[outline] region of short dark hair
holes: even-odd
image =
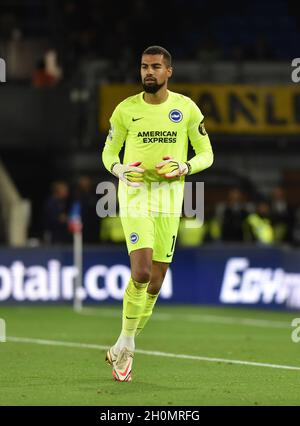
[[[169,67],[170,67],[172,63],[172,58],[170,53],[164,48],[160,46],[150,46],[143,51],[142,55],[148,54],[150,55],[154,55],[158,54],[159,55],[163,55],[163,57],[168,68]]]

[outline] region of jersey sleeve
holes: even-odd
[[[191,108],[190,118],[188,126],[188,136],[195,153],[195,156],[191,158],[188,162],[191,167],[189,174],[193,174],[201,171],[211,166],[213,162],[213,153],[209,137],[205,130],[204,123],[204,117],[197,105],[192,101]]]
[[[106,139],[104,148],[102,154],[102,160],[107,170],[111,172],[112,165],[116,163],[120,163],[119,154],[126,139],[127,135],[127,129],[124,124],[122,118],[122,110],[119,104],[115,109],[110,119],[110,129],[108,135]]]

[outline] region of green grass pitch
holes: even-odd
[[[0,306],[0,318],[6,319],[7,343],[0,343],[0,405],[96,405],[100,406],[143,405],[187,406],[216,405],[300,405],[300,343],[293,343],[291,322],[299,313],[230,308],[159,305],[153,317],[136,341],[136,352],[133,367],[133,381],[129,383],[120,383],[112,381],[111,368],[104,362],[105,348],[113,344],[120,331],[121,306],[110,306],[86,307],[81,314],[77,314],[68,306],[43,307],[39,306],[26,307]],[[298,369],[289,369],[283,367],[298,367]]]

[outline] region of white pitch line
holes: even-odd
[[[209,357],[189,355],[183,354],[177,354],[157,351],[135,350],[135,353],[139,353],[145,355],[191,360],[208,362],[219,363],[242,365],[271,368],[276,369],[282,369],[287,370],[300,371],[300,367],[256,362],[239,360],[235,360]],[[86,349],[107,350],[108,346],[101,345],[62,341],[51,340],[37,339],[22,337],[14,337],[12,336],[7,338],[7,342],[20,343],[28,343],[40,345],[55,346],[78,348]]]
[[[157,312],[159,313],[154,313],[151,320],[163,321],[167,321],[176,318],[180,318],[181,320],[195,322],[201,322],[214,323],[223,325],[241,325],[255,327],[269,328],[273,328],[290,329],[290,323],[282,321],[274,320],[269,320],[249,318],[231,317],[201,314],[197,314],[181,315],[182,314],[174,315],[165,313],[161,313]],[[82,315],[99,317],[119,318],[121,314],[115,310],[109,309],[101,309],[85,308],[78,313]]]
[[[187,315],[187,319],[191,321],[197,321],[212,322],[222,324],[229,324],[242,325],[258,327],[283,328],[290,328],[290,323],[280,321],[249,318],[229,317],[210,315]]]

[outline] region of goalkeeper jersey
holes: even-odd
[[[124,157],[122,163],[126,164],[139,161],[141,168],[145,169],[144,176],[144,185],[140,188],[133,188],[120,181],[118,193],[120,209],[131,207],[139,210],[167,213],[176,215],[181,213],[184,188],[184,177],[178,177],[171,180],[157,174],[155,166],[162,161],[164,157],[170,157],[182,162],[187,162],[188,144],[189,140],[196,154],[190,161],[190,174],[196,173],[210,166],[213,160],[213,154],[209,138],[205,130],[203,122],[204,117],[196,104],[189,98],[180,94],[168,91],[168,97],[162,104],[151,104],[144,101],[144,92],[127,98],[116,107],[110,119],[110,129],[105,144],[102,157],[105,166],[110,172],[113,163],[120,163],[119,153],[125,143]]]

